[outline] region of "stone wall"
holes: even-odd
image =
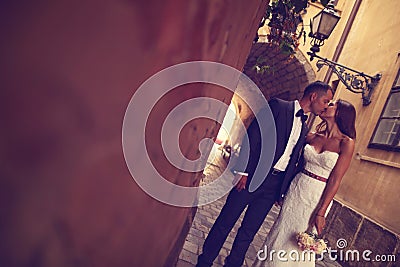
[[[260,38],[259,42],[253,45],[253,46],[248,59],[245,65],[244,72],[247,75],[258,85],[267,98],[276,97],[288,100],[300,99],[304,90],[307,85],[315,80],[315,73],[309,61],[304,55],[302,51],[298,50],[296,52],[293,56],[284,55],[279,48],[266,42],[265,38]],[[261,63],[263,65],[267,66],[267,68],[264,72],[258,73],[253,67]]]
[[[328,215],[324,238],[328,241],[329,246],[338,252],[332,253],[333,257],[337,257],[342,266],[396,266],[399,258],[400,240],[399,236],[365,217],[357,212],[334,200],[333,205]],[[388,260],[381,262],[374,261],[377,255],[383,259],[389,257],[395,256],[397,261],[390,261]],[[356,250],[359,252],[359,260],[349,254],[346,259],[346,253]],[[372,254],[364,254],[369,258],[374,260],[370,262],[363,258],[363,251],[371,250]]]

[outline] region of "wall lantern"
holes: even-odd
[[[341,82],[345,85],[347,89],[354,93],[362,93],[363,105],[366,106],[371,103],[371,96],[375,87],[381,78],[381,74],[377,74],[373,76],[368,75],[345,66],[321,57],[316,54],[320,51],[320,47],[324,44],[324,40],[329,38],[330,35],[337,24],[340,18],[334,9],[334,1],[331,0],[326,8],[325,8],[313,18],[310,24],[311,26],[311,31],[309,35],[311,38],[311,52],[306,53],[310,56],[311,61],[315,58],[319,59],[316,64],[318,71],[325,65],[332,69],[333,72],[337,75]]]

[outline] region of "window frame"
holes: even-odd
[[[400,152],[400,147],[397,145],[400,140],[400,128],[397,132],[395,136],[392,144],[387,144],[373,143],[373,140],[376,134],[382,119],[390,119],[383,117],[390,99],[394,93],[400,93],[400,68],[393,83],[393,85],[387,98],[384,107],[376,124],[375,127],[374,131],[370,139],[368,146],[368,148],[374,148],[389,151]],[[398,84],[396,87],[396,83]],[[400,120],[400,115],[399,118]]]

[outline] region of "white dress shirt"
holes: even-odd
[[[280,158],[275,165],[274,168],[281,171],[285,171],[288,165],[290,158],[291,155],[295,146],[299,139],[302,127],[302,124],[301,117],[297,117],[296,114],[301,108],[300,103],[296,100],[295,99],[294,106],[293,121],[293,125],[291,131],[286,148],[285,148],[284,152]]]

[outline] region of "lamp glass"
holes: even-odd
[[[312,25],[312,33],[315,37],[318,32],[318,29],[320,24],[322,13],[322,11],[320,12],[313,18]]]
[[[320,40],[327,39],[330,35],[335,27],[340,18],[336,13],[326,9],[325,9],[320,12],[313,18],[312,25],[312,32],[313,36]]]
[[[340,18],[340,17],[334,14],[326,12],[323,12],[322,17],[321,15],[321,20],[320,24],[319,29],[318,28],[320,34],[325,36],[325,38],[328,38],[332,32],[338,22]]]

